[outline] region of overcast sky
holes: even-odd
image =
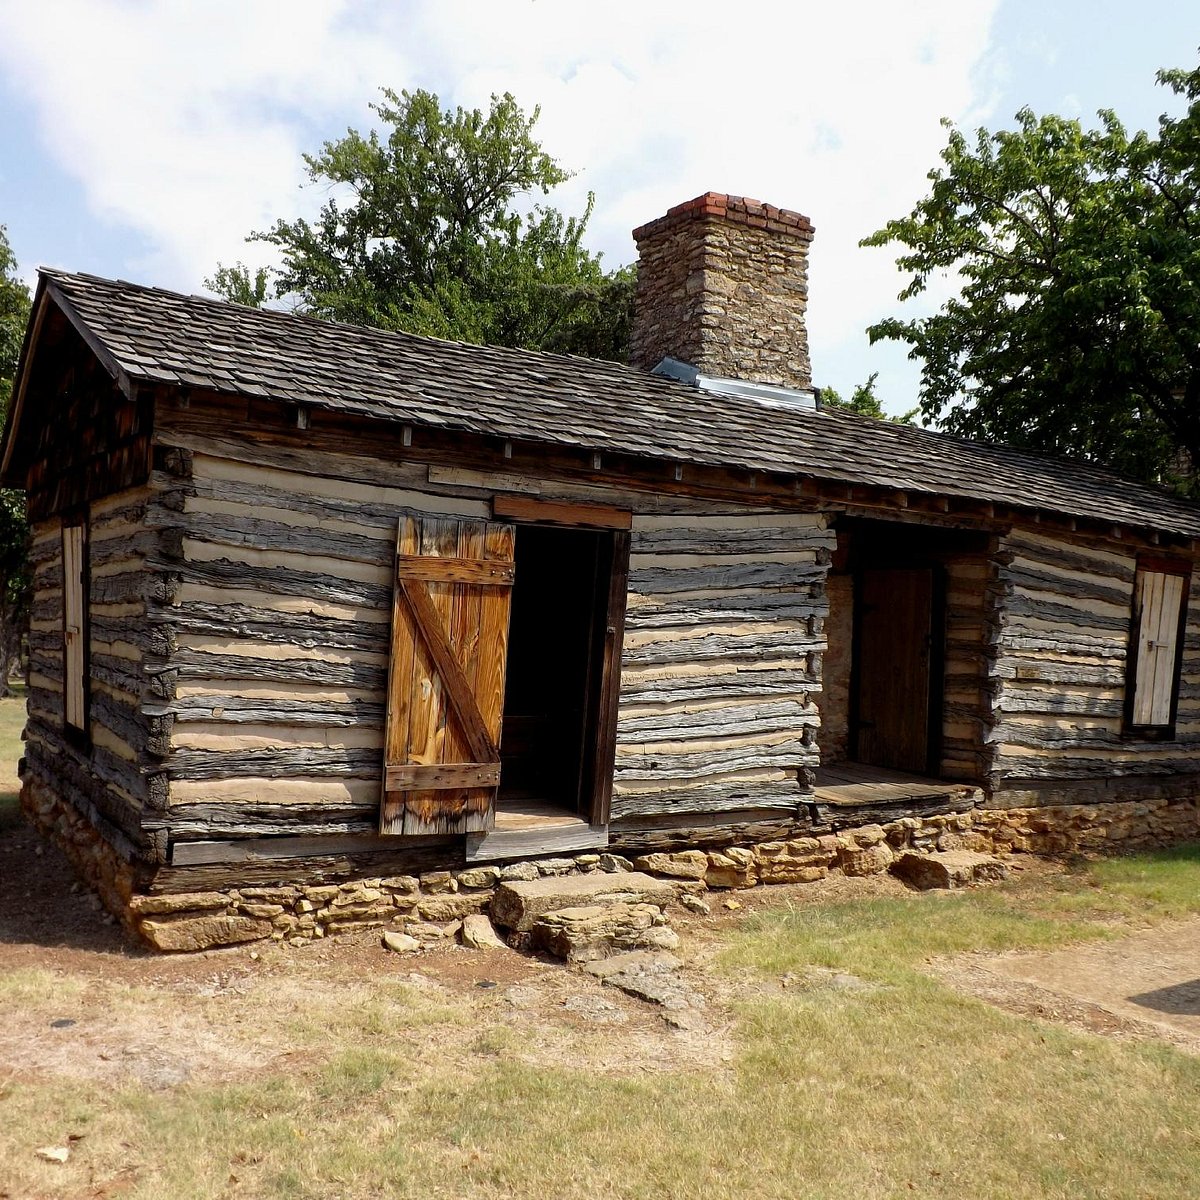
[[[878,370],[880,392],[892,412],[914,406],[918,379],[900,347],[868,347],[865,326],[894,310],[901,282],[889,250],[859,250],[857,240],[913,207],[945,141],[942,116],[966,127],[1007,125],[1021,105],[1087,118],[1109,105],[1133,126],[1152,127],[1170,96],[1153,82],[1158,67],[1194,65],[1200,41],[1200,6],[1173,0],[974,0],[844,1],[839,5],[767,0],[752,5],[666,0],[0,0],[0,219],[29,281],[43,264],[197,293],[217,262],[269,262],[268,247],[243,242],[247,232],[320,208],[323,191],[305,183],[300,155],[352,127],[367,128],[379,87],[432,89],[446,105],[486,106],[490,94],[511,91],[525,108],[541,105],[540,135],[547,149],[577,175],[553,199],[567,213],[579,212],[589,189],[597,195],[589,242],[614,267],[635,257],[630,229],[704,190],[732,192],[804,212],[816,225],[810,282],[810,336],[815,382],[847,392]]]

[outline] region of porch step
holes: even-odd
[[[501,882],[491,901],[490,912],[493,922],[519,933],[528,933],[541,916],[564,909],[613,905],[652,905],[661,909],[678,898],[678,883],[652,877],[640,872],[623,872],[612,874],[598,872],[579,876],[550,876],[528,881]]]

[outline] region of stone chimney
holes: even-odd
[[[710,192],[670,209],[665,215],[633,231],[639,254],[636,299],[631,338],[631,364],[651,371],[666,357],[696,367],[701,374],[807,392],[812,386],[805,318],[807,295],[807,257],[814,230],[806,216],[745,198]]]

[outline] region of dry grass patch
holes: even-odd
[[[279,950],[246,973],[244,951],[211,986],[201,980],[109,989],[104,998],[134,1023],[140,1014],[170,1010],[277,1056],[230,1080],[195,1079],[159,1091],[30,1074],[11,1078],[0,1097],[0,1161],[10,1165],[10,1196],[120,1194],[131,1197],[510,1197],[895,1197],[1176,1197],[1191,1193],[1200,1159],[1200,1061],[1164,1046],[1116,1042],[1022,1019],[953,992],[924,972],[927,959],[970,949],[1036,949],[1071,943],[1176,912],[1188,894],[1200,903],[1200,866],[1187,856],[1133,861],[1054,879],[1039,875],[1001,889],[948,895],[902,895],[764,910],[715,934],[713,994],[729,996],[730,1012],[716,1007],[708,1041],[668,1031],[647,1009],[621,1002],[580,975],[535,963],[496,988],[481,989],[489,959],[455,954],[424,960],[421,975],[380,952],[374,972],[348,970],[333,947],[321,959]],[[17,995],[45,1012],[46,980],[13,983],[0,1002],[10,1014]],[[39,1163],[30,1151],[81,1134],[65,1167]],[[615,1052],[625,1071],[608,1070]]]

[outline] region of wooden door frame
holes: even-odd
[[[940,769],[944,719],[946,608],[947,572],[943,563],[926,560],[907,564],[889,562],[881,565],[858,564],[852,572],[853,604],[847,740],[847,752],[851,761],[858,761],[860,735],[862,670],[861,651],[863,608],[863,577],[869,571],[929,570],[931,574],[929,668],[925,764],[920,774],[928,775]]]
[[[597,829],[609,825],[615,763],[621,662],[627,605],[632,516],[631,510],[605,506],[547,501],[523,496],[496,496],[492,503],[493,518],[514,522],[518,528],[522,525],[553,526],[562,529],[606,534],[607,586],[599,563],[591,654],[602,636],[599,658],[600,674],[596,696],[585,696],[586,709],[594,709],[590,742],[585,738],[581,770],[588,785],[587,818],[589,825]]]

